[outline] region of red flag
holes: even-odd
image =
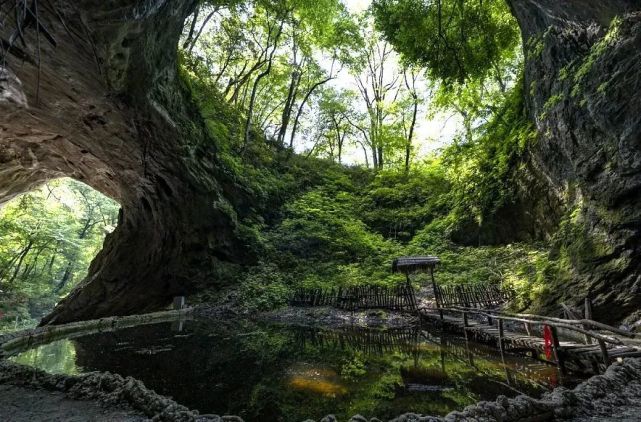
[[[544,351],[547,359],[551,361],[552,355],[552,345],[553,341],[552,334],[552,330],[550,326],[546,325],[545,324],[543,329],[544,347]]]

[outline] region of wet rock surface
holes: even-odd
[[[40,421],[57,422],[111,421],[132,422],[146,421],[149,419],[129,409],[122,409],[105,407],[91,401],[70,400],[63,393],[6,385],[0,385],[0,414],[4,420],[15,422]]]
[[[594,319],[612,323],[634,315],[641,304],[641,253],[641,147],[641,121],[638,111],[641,107],[641,98],[638,93],[641,82],[641,8],[638,2],[627,0],[600,1],[596,0],[580,0],[569,2],[550,0],[510,0],[509,4],[522,30],[525,58],[524,87],[528,112],[540,135],[529,151],[528,171],[537,183],[546,183],[550,203],[560,203],[566,210],[565,225],[574,229],[564,236],[558,248],[574,248],[570,266],[571,276],[569,280],[549,286],[549,293],[542,303],[544,310],[550,311],[561,302],[577,304],[588,295],[593,298]],[[536,218],[544,224],[559,218],[559,212]]]
[[[53,375],[32,368],[0,361],[0,387],[11,385],[23,389],[52,392],[48,395],[44,395],[50,403],[60,401],[63,405],[59,412],[62,416],[67,412],[74,412],[78,410],[76,406],[84,406],[75,402],[80,400],[98,403],[113,414],[120,414],[132,420],[140,420],[142,415],[149,419],[159,421],[211,421],[234,420],[216,415],[199,415],[198,412],[192,411],[168,398],[157,394],[151,390],[147,389],[143,383],[131,377],[124,378],[117,374],[96,372],[78,376]],[[17,418],[36,410],[38,404],[22,400],[18,403],[19,409],[15,413]],[[0,396],[0,406],[7,405],[4,396]],[[123,412],[116,412],[119,408]]]
[[[537,421],[560,420],[582,421],[599,420],[637,420],[641,406],[638,399],[641,395],[641,359],[628,359],[623,362],[611,365],[603,375],[593,377],[571,390],[560,387],[538,399],[525,396],[520,396],[510,399],[501,396],[494,402],[482,402],[468,407],[460,412],[453,412],[442,418],[408,413],[400,416],[390,422],[424,422],[495,421]]]

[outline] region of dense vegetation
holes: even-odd
[[[119,205],[86,185],[70,179],[60,179],[52,181],[32,192],[16,198],[0,210],[0,330],[32,325],[47,312],[85,276],[90,262],[101,247],[105,235],[114,230],[117,223]]]
[[[437,69],[400,48],[402,56],[374,29],[375,19],[392,43],[382,16],[393,2],[375,2],[374,12],[351,13],[340,2],[325,2],[322,20],[303,1],[283,10],[267,5],[238,3],[226,8],[202,5],[200,13],[211,11],[204,20],[187,24],[181,69],[186,88],[198,106],[229,177],[254,195],[255,205],[249,215],[240,216],[241,230],[257,256],[255,265],[228,273],[232,295],[249,309],[267,309],[284,304],[294,287],[397,283],[401,278],[390,274],[390,262],[396,256],[410,254],[437,254],[444,260],[438,275],[444,283],[498,281],[512,284],[520,294],[519,307],[531,304],[556,269],[546,253],[547,245],[535,243],[485,246],[479,230],[502,207],[509,206],[515,194],[515,181],[526,150],[535,135],[524,111],[522,85],[519,79],[521,56],[514,24],[502,2],[491,2],[491,16],[481,16],[503,22],[494,28],[501,36],[494,48],[492,65],[470,56],[470,66],[485,66],[483,70],[443,77],[447,69]],[[443,149],[428,146],[433,140],[417,132],[417,121],[431,118],[434,125],[444,113],[455,115],[459,128]],[[230,295],[217,289],[201,293],[201,300],[219,300]],[[349,37],[336,37],[336,27],[351,31]],[[486,38],[487,25],[475,34]],[[195,40],[191,32],[202,34]]]
[[[442,257],[439,279],[447,283],[497,281],[511,284],[520,294],[519,306],[530,306],[560,265],[547,256],[548,244],[519,244],[483,237],[498,210],[511,206],[526,150],[535,137],[523,107],[522,60],[517,27],[504,1],[445,1],[427,4],[417,0],[375,0],[368,10],[356,10],[337,0],[239,1],[202,1],[186,24],[180,46],[179,74],[186,92],[197,106],[220,164],[220,176],[251,198],[250,203],[228,208],[252,259],[247,266],[220,266],[229,289],[212,288],[199,292],[199,300],[237,299],[248,309],[267,309],[284,304],[295,287],[397,283],[399,279],[388,271],[393,257],[410,254],[433,254]],[[51,184],[3,208],[0,229],[0,277],[5,317],[35,315],[66,293],[82,277],[104,234],[115,223],[117,205],[78,183],[69,181]],[[456,129],[441,137],[433,128],[444,127],[454,120]],[[76,200],[65,202],[54,193],[61,188]],[[426,44],[424,34],[438,34]]]

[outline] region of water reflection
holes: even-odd
[[[62,374],[75,375],[84,372],[82,368],[76,365],[76,350],[73,341],[65,339],[40,346],[36,348],[28,350],[14,357],[10,358],[14,362],[39,368],[53,374]]]
[[[169,323],[137,327],[52,343],[23,353],[13,358],[17,362],[38,367],[50,372],[73,374],[96,370],[113,372],[141,379],[149,387],[203,413],[236,414],[248,421],[298,421],[310,418],[317,420],[331,412],[341,421],[359,413],[367,417],[391,418],[406,412],[442,415],[480,400],[493,400],[500,394],[512,396],[522,392],[536,396],[557,383],[556,368],[531,360],[502,355],[498,351],[454,337],[442,336],[417,327],[392,330],[378,330],[355,328],[331,330],[263,325],[239,320],[228,326],[199,321],[189,321],[180,329]]]

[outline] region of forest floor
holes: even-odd
[[[131,422],[148,421],[146,417],[132,410],[112,407],[106,407],[96,401],[74,400],[67,398],[65,393],[10,385],[0,385],[0,415],[2,420],[16,422],[38,421],[49,422],[74,422],[97,421],[124,422]]]

